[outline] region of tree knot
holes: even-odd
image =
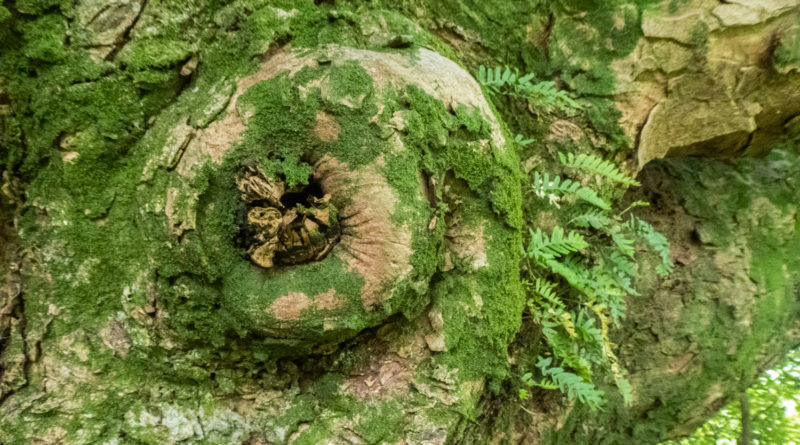
[[[323,259],[338,241],[340,234],[336,208],[330,203],[330,195],[323,192],[321,184],[312,177],[308,179],[307,184],[289,187],[280,179],[270,178],[258,167],[246,166],[237,175],[236,184],[245,205],[246,217],[241,228],[243,245],[252,261],[263,268],[271,268],[275,265],[295,265]]]

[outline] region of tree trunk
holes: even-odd
[[[800,112],[800,0],[747,0],[459,2],[218,1],[20,0],[0,6],[0,243],[0,443],[420,443],[653,443],[687,435],[745,389],[735,382],[755,377],[800,341],[800,236],[797,232]],[[638,189],[601,188],[623,208],[639,199],[652,203],[639,214],[669,238],[675,270],[667,279],[656,274],[657,255],[638,251],[637,295],[628,296],[626,318],[609,334],[632,388],[630,404],[614,389],[615,370],[597,368],[592,379],[605,390],[604,410],[596,412],[549,389],[520,400],[522,376],[549,351],[529,310],[522,247],[530,229],[551,228],[562,211],[528,192],[536,173],[562,173],[561,153],[589,153],[614,161],[642,183]],[[480,65],[512,67],[555,85],[578,105],[572,110],[557,106],[555,89],[537,98],[494,95],[472,77]],[[518,144],[517,133],[535,142]]]
[[[741,431],[736,445],[748,445],[752,443],[752,426],[749,399],[746,391],[744,391],[739,399],[741,414]]]

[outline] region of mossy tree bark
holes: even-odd
[[[460,2],[197,1],[20,0],[0,6],[0,242],[0,443],[624,443],[652,443],[689,434],[800,340],[800,235],[798,228],[800,101],[800,0],[743,0]],[[626,321],[613,334],[618,356],[633,385],[634,403],[626,406],[609,383],[605,410],[594,413],[545,389],[519,400],[520,377],[543,351],[525,303],[520,251],[528,228],[552,228],[556,208],[526,192],[534,171],[561,172],[557,153],[591,153],[614,161],[643,182],[638,190],[601,189],[622,206],[639,198],[652,204],[641,214],[670,239],[676,271],[666,279],[654,273],[658,258],[639,252],[638,295],[629,297]],[[509,65],[556,83],[582,106],[579,111],[547,110],[525,99],[486,95],[471,74],[481,65]],[[522,148],[513,141],[517,133],[536,140]]]

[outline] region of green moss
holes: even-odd
[[[405,414],[397,403],[385,403],[377,405],[369,406],[365,409],[355,429],[368,443],[392,443],[403,439],[403,428]]]
[[[56,62],[63,58],[66,54],[64,46],[66,28],[63,17],[59,15],[46,15],[24,25],[23,28],[26,42],[23,48],[24,56],[48,62]]]
[[[192,50],[192,46],[182,40],[159,39],[137,39],[127,45],[120,55],[120,61],[128,67],[134,69],[139,70],[149,68],[164,68],[174,65],[183,60],[186,60]]]
[[[773,58],[773,63],[776,68],[780,70],[800,70],[800,27],[795,27],[794,32],[787,32],[785,36],[781,39],[779,44],[774,53]]]
[[[435,34],[450,39],[471,41],[478,40],[493,60],[501,60],[516,66],[521,59],[536,58],[526,51],[521,52],[519,48],[530,48],[527,31],[531,24],[538,19],[547,17],[547,2],[540,1],[526,2],[484,1],[462,1],[457,4],[449,1],[439,0],[427,3],[425,8],[418,8],[414,3],[383,1],[380,5],[387,9],[396,9],[408,17],[414,18],[416,22],[425,25]],[[444,54],[450,56],[449,51],[455,51],[459,57],[450,57],[456,60],[468,61],[470,65],[477,65],[474,55],[459,50],[463,48],[450,48]],[[502,30],[497,26],[502,23]]]
[[[562,70],[564,79],[570,87],[580,94],[593,95],[608,95],[614,91],[615,76],[610,68],[610,63],[613,59],[622,57],[632,51],[641,35],[639,13],[636,8],[625,7],[619,2],[612,2],[592,11],[583,18],[561,18],[555,22],[550,49],[550,64],[555,68]]]
[[[507,368],[506,349],[508,339],[518,327],[522,301],[517,272],[519,234],[515,229],[521,226],[519,177],[515,153],[498,148],[487,155],[477,154],[472,141],[489,136],[490,130],[477,111],[459,107],[451,115],[441,104],[413,86],[407,90],[405,97],[412,111],[403,114],[406,136],[414,145],[430,147],[423,155],[424,170],[431,172],[433,177],[441,177],[439,172],[452,171],[455,177],[465,181],[465,186],[449,183],[453,194],[463,198],[462,206],[470,211],[460,218],[460,224],[475,228],[476,233],[484,232],[483,239],[492,241],[486,246],[490,267],[472,273],[472,264],[460,264],[458,270],[465,269],[466,275],[448,274],[433,287],[433,306],[445,315],[445,340],[452,354],[442,354],[437,358],[444,363],[461,370],[461,378],[470,379],[485,375],[504,376]],[[442,256],[438,250],[432,250],[425,256],[420,255],[416,260],[430,262]],[[477,363],[470,358],[480,351],[485,359]],[[489,202],[477,197],[489,197]],[[406,170],[399,170],[394,174],[401,174]],[[501,223],[495,222],[499,215]]]
[[[58,0],[22,0],[15,2],[15,8],[19,11],[25,14],[40,14],[56,6],[58,6],[62,3]]]
[[[325,322],[333,337],[319,337],[322,319],[311,309],[292,330],[294,336],[320,341],[337,339],[339,334],[350,335],[381,320],[385,315],[365,313],[358,298],[362,284],[358,275],[347,273],[343,265],[330,261],[304,266],[277,274],[267,273],[249,264],[231,244],[238,226],[233,218],[236,213],[238,194],[233,185],[233,176],[238,164],[256,159],[265,171],[285,177],[292,183],[304,182],[309,175],[308,165],[301,161],[312,147],[327,151],[354,167],[373,162],[380,153],[391,151],[378,126],[370,124],[370,117],[377,109],[371,83],[360,66],[351,62],[329,67],[303,68],[292,81],[283,76],[255,85],[241,99],[241,104],[251,115],[245,137],[222,170],[200,176],[193,188],[204,191],[203,178],[213,177],[208,194],[201,198],[199,207],[204,210],[214,203],[213,210],[200,216],[198,222],[206,248],[193,253],[184,249],[185,265],[171,273],[180,275],[180,270],[207,271],[209,284],[221,279],[217,297],[192,297],[207,303],[192,309],[192,305],[181,304],[182,315],[178,318],[186,334],[199,327],[190,320],[214,305],[221,305],[221,312],[232,314],[234,330],[243,336],[249,332],[276,329],[280,326],[262,312],[276,299],[291,292],[302,292],[311,297],[333,288],[350,300],[333,321]],[[430,242],[441,236],[443,225],[430,233],[425,229],[433,215],[427,203],[416,199],[418,172],[422,161],[435,172],[452,169],[458,177],[468,179],[475,190],[490,197],[494,209],[511,227],[519,227],[519,189],[515,182],[513,153],[498,151],[491,157],[476,156],[468,141],[488,136],[490,130],[475,112],[460,108],[455,111],[455,118],[437,101],[411,87],[400,99],[405,102],[396,105],[386,101],[383,116],[391,116],[398,105],[408,110],[409,146],[426,146],[428,138],[440,142],[443,136],[449,141],[446,146],[430,152],[426,161],[413,149],[386,157],[384,171],[401,199],[395,217],[412,229],[414,274],[408,283],[392,283],[396,295],[383,306],[384,314],[402,312],[411,318],[424,307],[425,284],[441,263],[441,241]],[[310,131],[320,108],[334,116],[341,127],[338,140],[322,145]],[[312,82],[323,75],[330,80],[326,92],[316,89],[300,91],[293,85]],[[498,264],[498,268],[515,269],[513,255]],[[220,336],[224,328],[210,326],[199,331]],[[230,317],[211,317],[215,323],[227,324]],[[351,109],[341,103],[360,103],[359,109]],[[495,318],[499,327],[507,323],[506,318]],[[445,126],[443,131],[430,122],[442,122]],[[176,294],[173,305],[186,298]],[[447,126],[456,132],[448,136]],[[498,354],[506,355],[498,346]]]
[[[625,152],[627,148],[631,147],[632,142],[622,129],[619,124],[622,114],[617,108],[615,103],[609,99],[596,97],[584,99],[586,102],[585,115],[591,126],[594,129],[601,135],[606,138],[606,143],[601,146],[609,152]]]
[[[254,159],[268,172],[302,181],[308,178],[307,151],[327,152],[353,166],[367,165],[383,155],[383,172],[398,195],[397,222],[405,222],[412,232],[414,278],[408,283],[393,283],[396,295],[385,304],[381,312],[366,314],[356,298],[327,323],[330,334],[320,336],[322,318],[311,309],[301,312],[301,321],[291,329],[291,339],[247,340],[250,348],[261,348],[267,358],[307,352],[313,342],[338,341],[379,322],[389,314],[401,312],[412,318],[426,305],[429,277],[442,267],[443,223],[430,230],[426,229],[436,211],[444,218],[445,207],[432,210],[426,200],[418,200],[420,169],[438,179],[450,172],[467,182],[462,193],[473,196],[462,205],[469,210],[464,224],[483,224],[489,266],[473,275],[471,264],[456,264],[465,276],[442,282],[433,293],[435,304],[448,311],[446,337],[452,352],[436,358],[443,364],[459,370],[458,379],[476,379],[488,374],[501,379],[507,368],[506,346],[518,324],[522,302],[517,273],[520,215],[519,175],[514,151],[495,146],[484,153],[472,141],[490,138],[491,129],[475,111],[462,108],[450,112],[439,102],[413,86],[395,95],[384,93],[379,123],[400,112],[407,119],[403,139],[407,149],[394,154],[379,125],[369,122],[378,109],[376,92],[364,87],[364,70],[351,62],[339,65],[304,68],[291,80],[283,75],[254,86],[241,99],[240,106],[251,117],[244,138],[219,168],[200,172],[192,186],[200,195],[197,233],[183,235],[188,247],[175,247],[157,256],[165,282],[161,295],[169,313],[177,314],[168,320],[181,337],[197,342],[284,330],[288,328],[269,320],[262,310],[278,297],[297,290],[313,296],[332,287],[346,295],[359,296],[360,279],[335,261],[325,261],[274,274],[251,265],[231,244],[238,226],[234,217],[239,202],[233,179],[237,166]],[[369,419],[386,418],[383,407],[371,415],[362,412],[364,434],[375,439],[400,436],[400,421],[386,422],[380,430]],[[337,141],[320,142],[310,130],[320,109],[333,116],[341,128]],[[327,421],[317,421],[297,439],[313,442],[325,432]],[[321,78],[330,79],[329,90],[297,87]],[[474,401],[465,396],[458,410],[475,417]],[[336,407],[347,403],[329,390],[323,398]],[[156,173],[150,181],[156,190],[167,186]],[[165,134],[150,142],[155,150],[169,136]],[[356,109],[341,104],[352,100],[360,104]],[[479,353],[489,358],[479,363],[472,358]],[[345,412],[363,411],[352,406]],[[218,349],[222,342],[215,342],[210,347]]]
[[[10,11],[6,8],[2,6],[0,6],[0,23],[2,23],[9,19],[12,15]]]
[[[186,364],[156,348],[139,348],[153,339],[143,326],[129,318],[120,321],[131,336],[132,348],[124,361],[107,347],[89,349],[90,363],[81,363],[73,356],[59,354],[58,340],[82,328],[92,335],[80,342],[100,346],[97,337],[113,314],[131,314],[148,304],[149,275],[144,282],[140,273],[147,269],[148,253],[164,247],[163,241],[141,231],[140,204],[154,201],[152,195],[144,196],[137,189],[145,160],[161,141],[149,146],[136,146],[155,114],[162,112],[178,92],[177,67],[189,47],[182,41],[132,38],[133,51],[125,61],[137,70],[130,76],[121,62],[96,61],[73,39],[68,44],[66,20],[55,13],[38,17],[15,16],[0,26],[0,84],[3,90],[2,107],[13,106],[13,116],[1,111],[0,141],[10,150],[2,153],[2,166],[27,179],[26,194],[34,204],[20,218],[20,233],[28,248],[41,253],[41,265],[47,264],[47,273],[37,268],[26,275],[26,294],[32,296],[25,313],[32,338],[42,339],[44,353],[63,361],[65,366],[85,366],[93,376],[103,376],[93,381],[90,391],[77,392],[73,402],[89,417],[75,418],[59,410],[51,410],[38,422],[36,431],[10,424],[7,418],[1,427],[0,442],[25,443],[27,434],[41,433],[55,424],[68,430],[67,440],[76,443],[94,442],[117,436],[124,414],[133,401],[149,398],[130,389],[150,387],[154,376],[177,376],[208,380],[208,372]],[[205,340],[217,345],[222,334],[200,318],[191,319],[199,328],[190,334],[188,314],[176,313],[176,324],[191,342],[202,332]],[[249,58],[227,59],[225,68],[231,73],[252,66]],[[217,310],[210,301],[192,300],[188,313]],[[33,8],[49,9],[49,5],[17,2],[19,12],[33,12]],[[206,350],[196,349],[199,359],[208,363],[219,360]],[[172,111],[185,116],[188,101],[181,99]],[[158,387],[180,388],[184,382],[172,382],[159,379]],[[192,27],[206,27],[202,14],[186,13],[199,22]],[[165,273],[174,268],[174,258],[164,255]],[[147,13],[157,14],[162,5],[150,2]],[[222,392],[230,389],[230,379],[217,385]],[[206,288],[193,288],[198,295],[211,295]],[[30,389],[42,383],[33,374]],[[65,382],[64,391],[70,390],[75,382]],[[142,81],[148,83],[147,89],[140,88]],[[34,295],[58,297],[38,299]],[[257,345],[253,353],[263,352]]]
[[[651,0],[635,1],[616,0],[609,2],[585,1],[555,2],[550,1],[528,2],[461,2],[457,4],[434,4],[419,16],[415,9],[404,4],[386,6],[399,9],[449,40],[474,42],[454,45],[458,58],[465,62],[471,72],[476,72],[479,64],[490,66],[505,65],[536,74],[537,79],[559,81],[561,88],[570,90],[583,98],[581,104],[591,103],[578,119],[584,124],[597,131],[599,144],[609,152],[629,150],[630,143],[618,122],[614,102],[606,97],[614,93],[616,87],[615,74],[611,68],[613,60],[625,57],[634,49],[641,37],[641,11],[657,3]],[[499,110],[514,132],[539,140],[548,136],[547,119],[505,99]]]
[[[262,7],[254,11],[249,18],[243,31],[247,39],[251,44],[248,49],[248,53],[257,54],[266,52],[269,48],[269,44],[277,39],[290,33],[289,21],[279,18],[277,14],[279,10],[271,6],[269,7]]]
[[[6,152],[0,156],[0,170],[10,170],[18,165],[24,157],[22,141],[22,132],[19,120],[12,114],[6,110],[0,110],[0,145],[6,147]]]

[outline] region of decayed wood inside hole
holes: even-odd
[[[236,178],[236,183],[247,209],[245,242],[248,254],[252,261],[263,268],[271,268],[276,265],[289,265],[300,264],[323,259],[339,239],[340,231],[335,209],[330,202],[330,195],[324,193],[320,185],[311,178],[306,185],[288,188],[282,180],[275,178],[268,178],[258,167],[245,166]]]

